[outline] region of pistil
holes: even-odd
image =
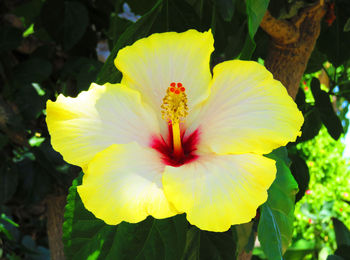
[[[172,82],[168,88],[165,96],[163,99],[163,104],[161,105],[163,118],[168,121],[168,123],[172,125],[173,148],[173,153],[174,157],[182,157],[183,153],[180,128],[180,122],[183,122],[184,118],[186,117],[188,112],[187,101],[187,97],[185,92],[185,88],[183,87],[182,83],[178,83]]]
[[[181,140],[180,130],[179,123],[172,123],[173,142],[173,146],[174,154],[175,157],[180,157],[183,153],[182,145]]]

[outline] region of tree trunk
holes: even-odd
[[[65,260],[62,238],[63,231],[62,230],[64,212],[66,201],[66,195],[60,195],[58,196],[51,196],[46,199],[47,213],[47,231],[51,256],[51,260]]]
[[[295,99],[298,91],[300,82],[320,32],[321,24],[322,19],[326,12],[326,7],[323,0],[313,6],[302,10],[299,15],[295,17],[290,21],[278,20],[271,16],[269,12],[266,13],[261,23],[262,29],[271,36],[271,41],[269,51],[265,61],[265,65],[270,72],[274,75],[274,78],[280,80],[287,89],[290,96]]]

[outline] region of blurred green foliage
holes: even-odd
[[[308,188],[305,193],[306,195],[296,204],[294,228],[294,243],[297,243],[300,238],[312,242],[310,249],[313,251],[309,259],[325,259],[325,256],[334,252],[337,248],[334,230],[334,226],[331,219],[336,218],[342,221],[346,226],[350,227],[350,205],[345,201],[350,200],[349,186],[350,188],[350,177],[349,162],[342,157],[344,146],[340,141],[333,140],[328,134],[325,128],[322,128],[318,136],[310,141],[296,145],[301,155],[305,158],[310,171],[310,180]]]

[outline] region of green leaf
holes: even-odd
[[[223,19],[224,20],[229,22],[230,20],[231,22],[235,9],[235,0],[219,0],[215,2],[218,6],[218,10],[220,14]]]
[[[34,23],[36,18],[40,13],[41,8],[43,4],[43,0],[30,0],[32,1],[27,1],[20,5],[16,7],[14,11],[13,12],[16,16],[20,17],[23,22],[24,26],[27,27]]]
[[[344,258],[336,255],[328,255],[326,260],[346,260]]]
[[[244,46],[239,57],[239,59],[244,60],[250,60],[254,51],[256,47],[256,46],[255,42],[248,34],[245,40]]]
[[[22,39],[22,32],[18,29],[11,27],[7,27],[1,26],[0,29],[0,53],[5,51],[9,51],[14,49],[18,47],[21,43]]]
[[[301,239],[297,241],[292,245],[290,246],[284,255],[284,259],[289,260],[297,260],[304,259],[305,256],[309,254],[314,252],[316,245],[315,246],[315,241],[309,241],[302,239]]]
[[[219,259],[225,260],[234,259],[236,249],[235,246],[235,242],[231,231],[221,233],[217,232],[211,232],[203,231],[194,226],[188,230],[186,240],[186,245],[184,254],[181,259]]]
[[[315,100],[315,105],[318,110],[320,113],[322,122],[323,122],[326,127],[329,134],[336,140],[338,140],[340,136],[343,132],[343,128],[340,120],[334,111],[330,98],[330,97],[327,92],[326,92],[320,88],[320,83],[318,79],[314,78],[313,78],[311,82],[311,90]]]
[[[143,16],[135,23],[128,27],[124,33],[120,37],[116,44],[112,50],[110,55],[106,61],[99,74],[97,78],[97,84],[103,84],[107,82],[114,83],[120,82],[121,77],[121,73],[116,69],[114,64],[114,60],[119,50],[127,45],[129,45],[139,39],[148,36],[152,26],[156,19],[162,9],[162,0],[158,0],[157,2],[151,10]]]
[[[68,195],[63,227],[63,240],[65,247],[65,252],[68,259],[112,259],[172,259],[176,260],[181,258],[185,243],[187,222],[184,215],[179,215],[167,219],[157,220],[150,217],[140,223],[134,224],[123,222],[116,226],[107,225],[101,220],[96,218],[89,212],[85,208],[76,190],[77,185],[81,182],[81,177],[74,181]]]
[[[52,67],[50,62],[44,59],[38,58],[31,58],[21,63],[15,67],[13,71],[16,78],[15,79],[17,82],[24,83],[40,82],[46,79],[51,75],[52,71]]]
[[[334,229],[336,237],[337,245],[339,247],[342,245],[350,246],[350,232],[347,228],[341,221],[336,218],[332,218],[333,226],[334,224]]]
[[[350,30],[350,18],[348,18],[344,26],[344,32],[349,32]]]
[[[322,122],[320,113],[318,109],[314,106],[308,108],[308,110],[304,115],[304,123],[301,129],[302,134],[298,139],[298,141],[302,142],[313,139],[319,132],[322,126]]]
[[[66,50],[68,50],[74,46],[81,38],[84,34],[89,22],[88,12],[85,6],[79,2],[66,1],[65,4],[64,19],[63,28],[64,32],[63,45]]]
[[[296,154],[290,156],[292,161],[292,163],[290,167],[291,172],[293,175],[298,184],[299,190],[297,194],[296,195],[296,202],[300,200],[304,195],[308,187],[310,179],[309,169],[304,159],[298,155]]]
[[[253,39],[256,32],[264,15],[265,15],[269,2],[269,0],[246,0],[246,10],[248,18],[248,28],[249,34],[251,39]]]
[[[282,147],[270,153],[267,157],[276,160],[276,164],[277,172],[275,180],[268,191],[268,201],[261,206],[261,215],[258,227],[258,237],[264,252],[268,259],[282,259],[283,254],[287,248],[292,239],[293,227],[294,202],[296,193],[298,189],[298,186],[289,169],[286,163],[288,160],[286,153],[286,148]]]
[[[0,206],[9,200],[10,200],[16,191],[18,184],[18,174],[14,165],[10,164],[10,162],[6,162],[8,163],[2,163],[1,167],[0,168]]]
[[[88,12],[86,8],[81,2],[70,1],[54,0],[46,1],[41,11],[41,23],[42,25],[53,39],[59,43],[63,44],[64,49],[69,50],[81,39],[85,32],[89,23],[89,19]]]
[[[236,235],[237,245],[237,249],[236,251],[238,254],[242,252],[246,248],[249,243],[249,240],[252,234],[254,234],[253,235],[255,239],[254,233],[255,233],[253,229],[253,222],[249,222],[249,223],[238,225],[233,226],[232,229],[235,233]]]

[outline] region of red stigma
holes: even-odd
[[[180,88],[181,92],[185,92],[185,88],[183,87]]]
[[[175,81],[174,83],[173,81],[170,85],[171,87],[175,87],[176,85]]]
[[[175,94],[180,94],[180,90],[176,89],[175,92]]]
[[[169,90],[172,92],[175,92],[175,88],[173,87],[172,86]]]
[[[182,83],[177,83],[177,87],[179,88],[182,87]]]

